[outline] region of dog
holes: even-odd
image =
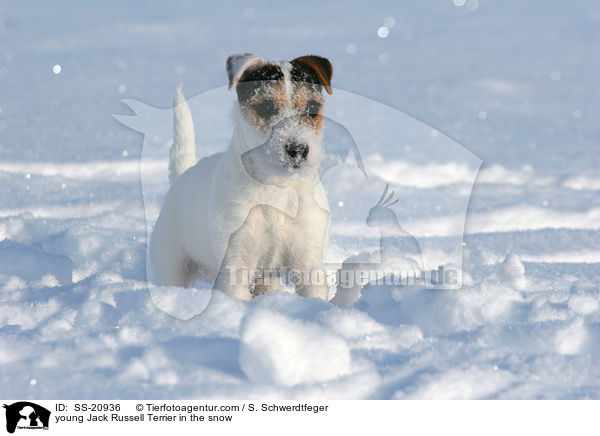
[[[325,154],[322,147],[324,90],[331,95],[332,64],[326,58],[310,55],[299,57],[291,61],[275,62],[253,54],[237,54],[227,58],[226,67],[230,89],[235,89],[238,97],[233,109],[233,134],[230,146],[226,151],[195,161],[195,135],[191,113],[179,87],[174,106],[174,137],[170,152],[169,177],[171,184],[152,234],[149,251],[155,284],[167,286],[189,286],[199,279],[214,283],[214,288],[240,299],[248,300],[261,293],[275,291],[282,285],[280,280],[265,280],[259,272],[264,270],[293,272],[292,283],[299,295],[327,300],[328,288],[322,280],[311,280],[322,272],[329,227],[329,207],[326,194],[319,177],[321,164]]]

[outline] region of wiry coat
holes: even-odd
[[[231,88],[243,82],[245,95],[238,90],[239,101],[233,109],[234,129],[232,143],[227,151],[204,158],[196,163],[193,124],[190,111],[179,89],[175,100],[174,117],[175,130],[170,162],[170,178],[172,186],[167,195],[152,235],[149,252],[155,282],[160,285],[188,286],[197,278],[215,282],[217,288],[237,298],[250,299],[253,293],[267,292],[276,288],[278,283],[255,285],[251,275],[250,282],[239,280],[234,273],[259,269],[291,269],[309,273],[321,269],[329,224],[329,210],[325,193],[319,179],[319,167],[322,157],[321,143],[322,139],[319,84],[292,84],[292,75],[297,72],[293,63],[271,63],[252,55],[239,55],[227,60]],[[264,66],[280,68],[282,76],[247,93],[249,83],[244,81],[244,73],[250,71],[256,76]],[[297,282],[297,293],[311,297],[328,298],[325,284],[312,284],[303,279]],[[276,115],[261,120],[263,98],[276,103]],[[306,104],[319,107],[318,114],[302,114]],[[299,61],[300,69],[311,71],[306,62]]]

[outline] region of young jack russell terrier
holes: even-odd
[[[196,280],[201,279],[214,283],[214,287],[240,299],[251,299],[253,295],[276,290],[281,285],[279,280],[264,280],[253,274],[258,270],[294,271],[296,292],[303,296],[327,299],[327,288],[323,280],[312,280],[321,272],[329,225],[329,206],[319,175],[322,158],[323,101],[322,88],[331,94],[332,66],[327,59],[316,56],[302,56],[291,61],[273,62],[252,54],[240,54],[228,57],[226,65],[230,89],[236,88],[237,100],[233,110],[234,129],[231,146],[226,151],[202,159],[196,163],[194,130],[190,111],[180,90],[176,94],[174,112],[174,138],[170,158],[170,188],[153,231],[149,251],[155,282],[159,285],[188,286]]]

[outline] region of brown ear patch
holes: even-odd
[[[304,82],[311,83],[323,86],[329,94],[332,94],[331,86],[332,66],[329,60],[322,57],[311,55],[307,55],[295,59],[291,61],[292,68],[291,73],[291,77],[292,81]]]

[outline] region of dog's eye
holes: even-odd
[[[320,103],[314,100],[310,100],[307,105],[307,111],[308,115],[314,118],[317,116],[321,105]]]
[[[278,110],[273,100],[267,100],[260,103],[256,104],[252,106],[256,113],[260,116],[264,118],[269,118],[277,114]]]

